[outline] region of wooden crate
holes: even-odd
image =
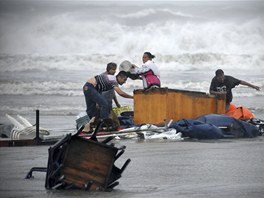
[[[49,154],[47,167],[32,167],[25,177],[27,179],[32,178],[33,171],[46,172],[46,176],[45,187],[48,189],[82,189],[87,191],[92,190],[97,190],[110,191],[119,184],[118,180],[130,162],[128,158],[121,168],[116,167],[114,163],[124,152],[126,147],[124,146],[118,147],[120,148],[115,147],[113,143],[109,144],[109,143],[115,136],[110,136],[99,143],[96,137],[96,134],[100,129],[102,122],[98,124],[98,125],[92,137],[88,139],[81,137],[79,133],[80,131],[73,135],[69,134],[62,138],[49,148]]]
[[[134,123],[137,124],[151,123],[152,124],[163,124],[164,120],[168,121],[172,119],[175,121],[185,118],[186,119],[194,119],[199,116],[206,114],[216,113],[217,114],[225,114],[225,98],[219,98],[215,96],[209,95],[203,92],[199,92],[180,90],[164,88],[157,88],[146,91],[144,90],[134,90]]]
[[[92,182],[90,190],[101,190],[106,189],[109,184],[109,181],[114,163],[115,157],[117,153],[118,149],[115,147],[104,144],[91,140],[79,138],[72,138],[66,151],[62,169],[60,174],[65,176],[64,182],[69,184],[73,184],[79,188],[85,188],[85,184]]]

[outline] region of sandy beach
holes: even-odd
[[[89,196],[96,197],[177,197],[185,198],[194,197],[221,197],[258,198],[263,197],[264,171],[263,161],[264,137],[258,137],[251,139],[239,139],[200,141],[173,141],[163,140],[149,141],[127,140],[115,141],[116,146],[124,145],[127,146],[126,151],[116,163],[117,167],[122,166],[126,159],[130,158],[131,162],[119,180],[120,184],[111,192],[88,192],[80,190],[46,190],[44,186],[46,174],[42,172],[33,172],[34,179],[23,179],[31,167],[46,167],[48,156],[48,146],[20,147],[16,147],[12,148],[4,147],[0,149],[0,193],[2,198],[13,197],[85,197]]]

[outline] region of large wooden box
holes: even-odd
[[[112,169],[114,165],[115,157],[118,151],[119,150],[115,147],[104,144],[91,140],[79,138],[72,138],[66,151],[62,169],[61,170],[61,174],[65,176],[64,182],[69,184],[73,184],[79,188],[85,188],[84,184],[90,181],[93,182],[89,190],[97,190],[106,189],[109,184]]]
[[[163,124],[164,120],[168,121],[171,120],[176,121],[184,118],[187,119],[194,119],[201,115],[214,113],[219,114],[225,113],[225,98],[219,98],[215,96],[209,95],[203,92],[197,92],[164,88],[157,88],[149,90],[134,90],[134,124],[143,124],[147,123],[156,124]]]

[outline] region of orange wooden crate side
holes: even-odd
[[[212,96],[209,96],[202,92],[196,92],[180,90],[176,90],[170,89],[162,88],[150,92],[136,91],[134,94],[134,120],[135,124],[142,124],[146,123],[159,124],[163,122],[165,118],[167,122],[171,119],[175,121],[185,118],[186,119],[194,119],[199,116],[206,114],[215,113],[222,114],[225,110],[225,100],[220,99]]]
[[[179,92],[176,92],[174,97],[175,97],[177,102],[175,107],[176,113],[174,119],[176,121],[183,118],[184,116],[185,111],[185,107],[183,103],[184,101],[184,94]]]
[[[184,119],[182,118],[190,119],[194,119],[198,117],[199,116],[206,114],[219,113],[223,113],[224,109],[221,105],[219,106],[219,103],[221,104],[224,103],[220,100],[214,97],[210,97],[206,95],[200,94],[202,95],[196,94],[192,94],[194,95],[187,93],[189,94],[178,94],[179,97],[181,102],[178,104],[177,108],[180,112],[177,116],[178,119]],[[218,105],[219,107],[219,111],[218,109]]]
[[[145,111],[144,108],[146,101],[144,99],[144,95],[140,93],[134,93],[134,123],[137,124],[141,124],[142,122],[143,115],[145,115]]]
[[[197,117],[202,115],[211,113],[215,113],[215,102],[213,98],[203,97],[193,97],[193,110],[192,119],[198,118]]]
[[[166,119],[166,101],[167,96],[165,92],[153,91],[155,92],[148,92],[138,91],[134,93],[134,123],[137,124],[142,124],[146,123],[157,124],[161,123],[164,119]]]
[[[151,103],[150,110],[151,114],[149,114],[148,122],[150,123],[153,122],[153,124],[159,124],[163,122],[166,117],[167,97],[167,93],[153,93],[148,95],[150,103]]]
[[[182,118],[191,119],[192,119],[193,109],[193,104],[192,97],[189,96],[185,94],[183,94],[182,97],[182,102],[181,104],[183,108],[182,114]]]
[[[219,99],[220,98],[216,98],[216,113],[219,114],[225,114],[226,102],[225,98]]]
[[[168,122],[172,119],[174,122],[176,118],[176,117],[179,112],[177,108],[177,104],[179,103],[179,98],[175,92],[171,92],[169,91],[167,95],[169,96],[167,96],[166,109],[167,109],[166,120]]]
[[[168,100],[167,109],[169,113],[168,119],[173,119],[173,121],[176,121],[180,119],[183,115],[183,109],[184,109],[182,105],[183,103],[182,99],[183,101],[182,93],[178,92],[170,91],[168,94]]]
[[[222,114],[225,110],[224,111],[225,100],[220,99],[215,97],[209,96],[201,92],[202,93],[193,92],[195,93],[189,92],[182,92],[170,90],[168,100],[169,102],[166,104],[169,106],[168,111],[168,115],[174,115],[169,117],[172,117],[176,121],[180,119],[186,118],[187,119],[194,119],[201,115],[213,113],[218,113]],[[172,112],[174,109],[174,113]]]

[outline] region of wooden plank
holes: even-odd
[[[21,146],[25,146],[36,145],[37,143],[36,141],[32,139],[26,140],[13,140],[9,139],[7,140],[1,140],[0,143],[0,147],[10,147]]]
[[[0,147],[12,147],[23,146],[46,145],[52,145],[56,143],[59,139],[57,138],[53,139],[45,140],[38,141],[34,139],[27,139],[17,140],[13,140],[9,138],[4,138],[0,140]]]
[[[98,175],[95,174],[97,173],[93,173],[92,169],[87,169],[87,171],[82,171],[82,172],[74,167],[66,167],[65,166],[62,172],[64,176],[65,174],[65,180],[63,181],[69,184],[73,184],[78,187],[81,188],[85,188],[85,186],[84,186],[87,182],[92,181],[93,183],[90,189],[91,190],[96,190],[101,187],[105,187],[105,182],[104,176]]]

